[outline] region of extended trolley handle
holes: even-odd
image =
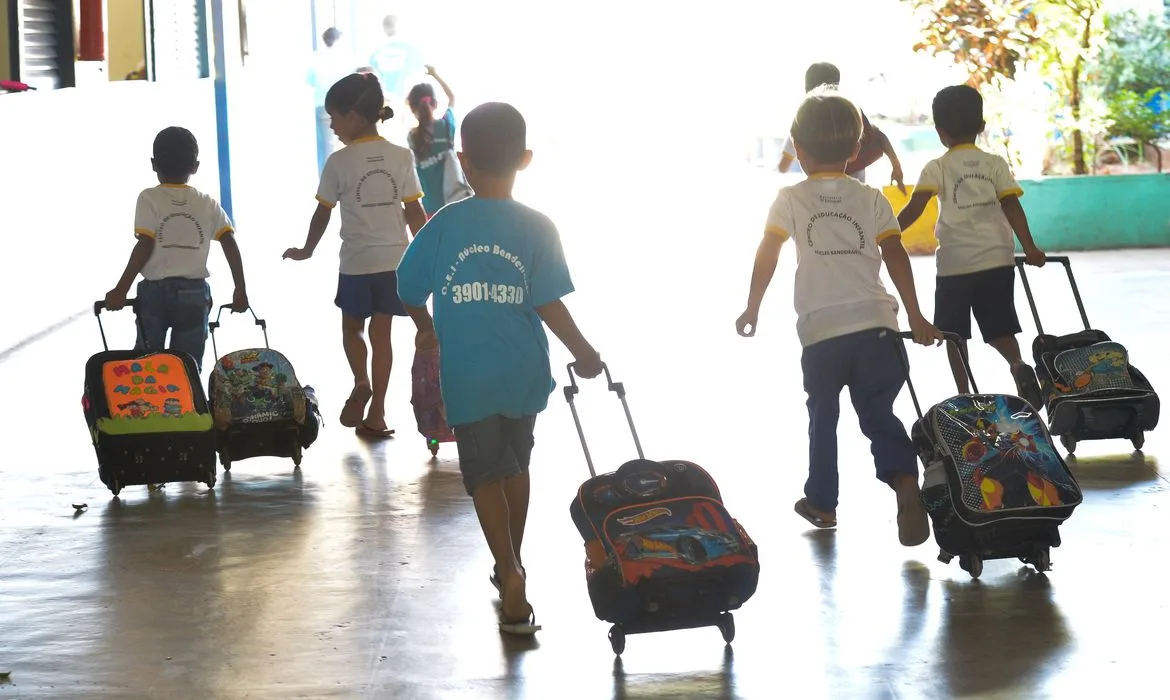
[[[94,314],[97,319],[104,348],[108,353],[109,349],[101,318],[101,310],[108,310],[104,300],[99,300],[94,302],[93,306]],[[140,321],[137,317],[137,300],[134,298],[128,298],[123,308],[129,308],[135,311],[135,323],[141,333]]]
[[[213,347],[213,354],[217,359],[219,356],[215,340],[215,330],[221,326],[221,316],[224,309],[230,310],[234,313],[244,313],[235,311],[232,304],[224,304],[219,307],[216,316],[215,320],[208,324]],[[250,305],[246,310],[252,315],[256,326],[260,327],[263,333],[265,346],[266,349],[270,348],[267,333],[267,328],[266,321],[257,316]]]
[[[575,404],[574,398],[579,393],[579,389],[574,372],[575,363],[569,363],[567,367],[570,380],[569,384],[563,388],[564,394],[571,410],[574,421],[582,446],[591,476],[596,477],[596,473]],[[626,398],[626,392],[624,386],[621,382],[614,382],[607,364],[602,364],[609,391],[616,393],[622,404],[631,432],[639,458],[644,459],[644,454],[632,417]]]
[[[945,341],[954,344],[958,349],[963,367],[969,381],[972,393],[979,393],[970,365],[965,343],[960,335],[950,332],[940,332]],[[918,417],[921,421],[924,416],[910,376],[910,369],[907,355],[904,351],[905,345],[903,342],[903,352],[899,353],[906,371],[907,386]],[[898,332],[898,337],[904,340],[913,340],[913,332]]]
[[[1068,256],[1047,256],[1046,262],[1062,264],[1068,277],[1078,309],[1080,316],[1086,330],[1091,330],[1091,328],[1083,302],[1071,268],[1071,262]],[[1026,256],[1015,256],[1015,263],[1019,270],[1021,278],[1038,333],[1043,335],[1044,331],[1040,319],[1037,306],[1028,279],[1025,267]]]

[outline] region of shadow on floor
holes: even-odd
[[[985,584],[978,580],[944,583],[946,600],[937,647],[938,667],[942,672],[952,697],[981,697],[999,691],[1026,688],[1031,680],[1039,681],[1050,676],[1070,647],[1070,636],[1064,617],[1053,600],[1051,584],[1047,576],[1022,566],[1014,578],[997,580],[994,584]]]
[[[1083,490],[1104,491],[1114,491],[1129,486],[1135,486],[1157,482],[1166,477],[1160,473],[1157,459],[1140,451],[1135,451],[1128,455],[1114,455],[1095,457],[1079,458],[1074,455],[1066,458],[1066,462]]]

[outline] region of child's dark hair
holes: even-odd
[[[983,101],[979,91],[966,84],[947,87],[937,93],[932,104],[933,118],[936,126],[952,138],[960,140],[974,140],[983,130],[985,126],[983,114]]]
[[[833,64],[825,62],[819,62],[810,65],[806,71],[805,78],[805,93],[810,92],[824,85],[829,85],[836,86],[840,84],[841,77],[839,69]]]
[[[193,134],[187,129],[175,125],[159,131],[153,143],[153,156],[155,172],[164,180],[180,180],[185,182],[194,171],[198,160],[199,151],[197,142]]]
[[[800,106],[791,127],[792,140],[819,163],[835,163],[848,161],[861,140],[863,125],[859,110],[849,101],[829,88],[820,88],[809,93]]]
[[[411,147],[418,159],[429,157],[433,136],[432,126],[434,122],[433,110],[436,103],[434,89],[429,83],[420,83],[412,87],[407,96],[407,104],[420,123],[411,135],[410,140]]]
[[[468,159],[474,168],[489,175],[506,176],[518,170],[526,150],[526,123],[520,112],[508,103],[490,102],[477,107],[467,114],[461,128],[463,158]]]
[[[352,111],[357,113],[372,123],[379,121],[385,121],[393,117],[393,110],[386,105],[380,82],[373,73],[354,73],[343,78],[334,84],[326,94],[325,105],[327,111],[342,115]]]

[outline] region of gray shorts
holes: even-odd
[[[464,485],[470,496],[477,487],[527,473],[534,443],[535,414],[516,419],[497,414],[472,423],[453,426]]]

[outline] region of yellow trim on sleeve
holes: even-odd
[[[318,203],[331,209],[336,206],[336,202],[330,202],[318,195],[315,197]]]
[[[927,185],[914,185],[913,190],[911,194],[925,193],[929,194],[934,195],[938,193],[938,189],[934,187]]]
[[[234,233],[234,230],[232,226],[226,226],[216,232],[213,238],[217,241],[221,239],[224,234],[230,233]]]
[[[785,241],[790,238],[790,234],[786,231],[779,227],[773,226],[768,226],[764,229],[766,234],[773,234],[779,236],[781,241]]]
[[[150,229],[144,228],[135,228],[134,233],[138,235],[144,236],[152,239],[156,239],[156,233]]]
[[[419,193],[402,199],[404,200],[401,201],[405,204],[417,201],[423,198],[423,193]]]
[[[998,198],[1001,200],[1007,197],[1012,196],[1021,197],[1024,193],[1021,188],[1015,187],[1017,188],[1010,188],[999,193]]]
[[[879,244],[890,238],[899,237],[903,234],[900,229],[890,229],[878,234],[875,238],[875,243]]]

